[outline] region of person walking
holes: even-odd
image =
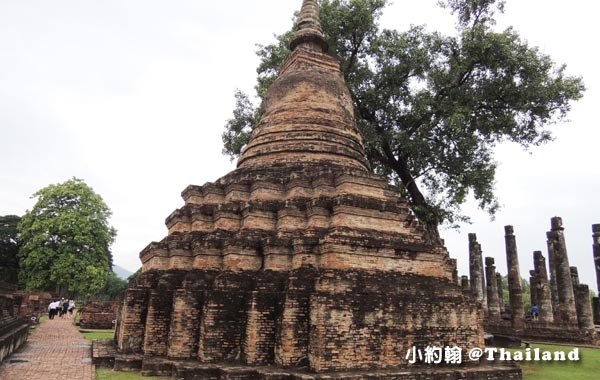
[[[49,314],[48,315],[50,320],[54,319],[55,315],[56,317],[58,307],[60,303],[60,301],[54,301],[50,303],[48,309]]]
[[[69,305],[69,300],[67,299],[65,299],[62,304],[63,305],[60,305],[62,309],[62,314],[64,317],[67,313]]]
[[[538,320],[539,312],[540,311],[538,306],[537,305],[533,305],[531,309],[532,313],[532,317],[533,321],[537,321]]]

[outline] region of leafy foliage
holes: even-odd
[[[17,227],[20,220],[20,216],[10,215],[5,216],[0,216],[0,280],[8,283],[15,284],[18,282],[18,277],[19,265],[18,254],[20,242],[20,238]]]
[[[531,300],[531,290],[530,286],[529,281],[524,278],[521,278],[522,300],[523,298],[524,309],[526,313],[530,312],[532,307]],[[504,304],[510,308],[510,299],[508,287],[508,275],[502,277],[503,297]]]
[[[122,292],[126,290],[128,285],[127,281],[120,278],[112,271],[110,271],[107,276],[105,286],[96,293],[94,298],[104,300],[117,300],[121,298]]]
[[[482,209],[493,215],[498,209],[498,201],[494,193],[496,163],[493,158],[493,149],[499,142],[510,141],[527,148],[548,142],[552,138],[548,126],[565,118],[573,101],[580,98],[584,90],[581,78],[568,76],[563,65],[556,65],[549,56],[530,46],[511,28],[501,31],[494,30],[494,15],[504,10],[504,2],[497,0],[449,0],[439,2],[457,17],[456,35],[448,36],[428,31],[422,26],[411,26],[407,31],[381,30],[377,22],[388,0],[321,0],[321,22],[330,46],[330,53],[337,55],[354,101],[358,126],[365,137],[368,158],[375,172],[385,176],[406,195],[415,213],[434,231],[440,223],[454,224],[469,219],[460,213],[460,207],[471,193]],[[237,91],[234,118],[227,122],[223,136],[224,152],[233,158],[239,155],[262,111],[251,104],[249,96]],[[288,45],[292,31],[276,36],[276,43],[260,47],[257,53],[260,59],[256,90],[258,97],[263,98],[269,85],[274,81],[278,68],[289,55]]]
[[[81,180],[75,178],[60,184],[50,185],[40,190],[32,196],[38,199],[32,210],[26,212],[18,226],[22,241],[20,253],[21,263],[21,280],[26,288],[36,290],[54,290],[64,293],[74,293],[90,297],[104,287],[112,265],[112,258],[110,247],[116,234],[115,229],[109,226],[108,222],[111,212],[100,196]]]

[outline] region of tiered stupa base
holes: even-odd
[[[464,365],[414,366],[407,364],[407,353],[411,347],[458,345],[465,355],[469,348],[484,346],[478,339],[481,334],[477,307],[464,297],[453,283],[421,276],[379,272],[325,270],[302,268],[287,272],[264,271],[256,272],[178,271],[150,272],[143,274],[136,286],[127,290],[124,311],[137,310],[140,319],[136,321],[124,314],[121,323],[128,325],[127,336],[118,335],[122,350],[113,349],[96,355],[94,360],[113,362],[116,370],[141,370],[144,375],[173,376],[178,379],[278,380],[299,379],[448,379],[474,379],[481,380],[520,379],[520,370],[514,367],[487,365],[473,365],[463,354]],[[140,328],[136,336],[132,326]]]

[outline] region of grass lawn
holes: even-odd
[[[114,330],[110,329],[112,330],[81,330],[82,333],[87,340],[106,339],[112,339],[114,336]]]
[[[110,369],[102,368],[98,368],[96,372],[96,380],[146,380],[157,379],[164,380],[168,380],[171,378],[163,377],[155,377],[143,376],[138,372],[122,372],[114,371]]]
[[[541,361],[533,362],[522,362],[523,376],[524,380],[596,380],[600,379],[600,349],[580,348],[579,351],[580,362],[545,362]],[[167,380],[170,378],[160,377],[146,377],[137,372],[118,372],[103,368],[97,368],[97,380],[139,380],[158,379]],[[563,351],[567,354],[574,347],[543,344],[531,344],[532,350],[537,347],[544,351]],[[112,330],[104,331],[100,330],[100,332],[94,332],[84,333],[87,339],[102,339],[108,336],[102,336],[94,338],[88,338],[88,334],[111,334],[107,338],[112,338]]]
[[[568,361],[564,362],[548,362],[538,361],[522,362],[523,376],[524,380],[562,380],[566,379],[573,380],[596,380],[600,378],[600,349],[579,348],[579,362],[572,362]],[[562,351],[567,353],[575,347],[543,344],[531,344],[532,349],[538,347],[542,350],[553,351]]]

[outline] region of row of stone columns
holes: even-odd
[[[596,297],[593,309],[589,299],[589,289],[587,285],[580,284],[577,268],[569,266],[569,263],[564,234],[564,229],[561,217],[553,217],[551,221],[551,229],[547,233],[547,241],[549,268],[546,267],[546,260],[541,251],[534,251],[533,256],[533,270],[530,271],[531,303],[539,307],[538,321],[542,323],[556,323],[576,325],[583,329],[594,329],[594,320],[600,323],[600,302]],[[480,302],[488,320],[499,320],[504,309],[504,303],[502,289],[502,277],[496,270],[494,258],[485,257],[485,270],[483,266],[482,250],[475,234],[469,234],[469,261],[470,279],[462,275],[461,282],[462,290],[469,290],[478,302]],[[512,226],[505,226],[505,237],[508,277],[509,305],[511,313],[511,324],[514,329],[523,329],[525,324],[525,316],[516,238]],[[600,293],[600,224],[593,225],[593,248],[598,287]]]
[[[599,301],[600,293],[600,224],[595,224],[592,226],[593,248],[593,253],[595,269],[596,276],[597,282],[597,291],[598,297],[595,297],[593,301],[593,306],[594,318],[595,324],[600,324],[600,299]]]

